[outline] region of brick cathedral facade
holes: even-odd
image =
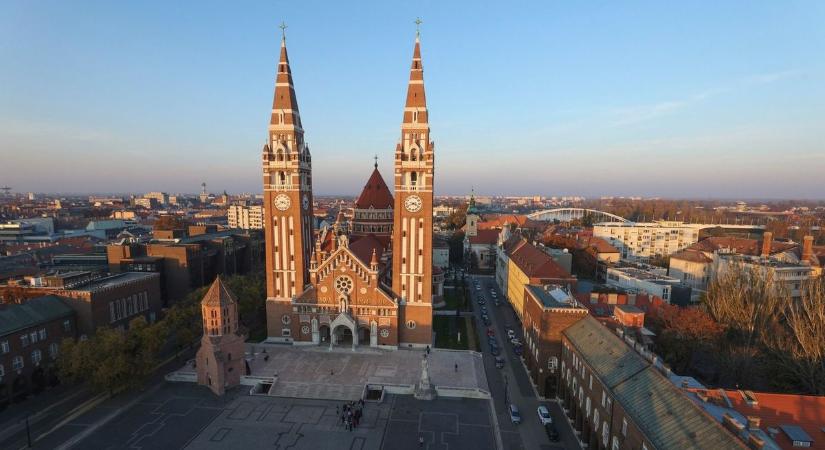
[[[318,231],[313,229],[312,158],[304,137],[285,41],[282,40],[267,144],[263,148],[263,180],[264,188],[267,288],[266,312],[269,340],[309,345],[394,348],[430,346],[432,338],[432,222],[434,167],[434,146],[430,139],[419,39],[416,35],[400,138],[395,150],[393,180],[395,195],[391,193],[376,165],[355,206],[355,215],[346,233],[337,221],[333,227]]]

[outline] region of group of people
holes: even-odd
[[[355,428],[357,428],[361,418],[365,400],[361,399],[356,402],[348,402],[343,405],[343,408],[336,407],[336,413],[340,415],[340,422],[348,431],[352,431]]]

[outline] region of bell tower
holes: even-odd
[[[301,293],[309,280],[309,261],[312,250],[313,229],[311,154],[305,141],[284,36],[281,45],[267,142],[264,146],[262,155],[265,217],[267,304],[267,317],[281,317],[291,311],[291,299]],[[282,320],[269,320],[269,338],[292,338],[288,327],[281,327]],[[283,31],[287,26],[281,25]]]
[[[394,293],[400,297],[399,337],[400,345],[411,344],[421,346],[430,345],[432,337],[432,258],[434,159],[434,145],[430,138],[420,47],[420,38],[417,31],[401,131],[401,138],[395,150],[394,174],[395,199],[393,233],[393,256],[392,285]]]

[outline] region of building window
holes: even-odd
[[[58,354],[58,350],[59,348],[57,343],[51,343],[49,346],[49,354],[52,359],[56,359],[56,358]]]
[[[612,450],[619,450],[619,445],[618,438],[614,436],[612,442]]]
[[[627,435],[627,431],[628,423],[626,419],[623,419],[622,423],[622,427],[621,431],[623,436],[626,437]]]
[[[31,359],[33,364],[38,366],[42,358],[42,354],[40,350],[34,350],[31,354]]]
[[[408,320],[406,323],[407,328],[410,329],[415,329],[416,327],[416,322],[412,320]]]
[[[283,337],[287,337],[291,336],[291,330],[289,329],[282,329],[282,335]]]
[[[22,357],[23,356],[15,356],[13,360],[13,369],[16,370],[21,370],[24,366],[24,361]]]
[[[0,377],[2,377],[5,375],[4,368],[4,367],[1,363],[0,366]]]
[[[9,352],[10,351],[10,347],[8,342],[9,341],[5,340],[1,342],[0,343],[0,352],[2,352],[2,354],[5,354]]]
[[[39,330],[39,338],[41,341],[45,340],[47,336],[45,327],[44,329]]]
[[[29,344],[29,338],[28,334],[24,334],[20,336],[21,344],[22,347],[27,347]]]
[[[38,335],[36,331],[34,331],[30,333],[30,339],[32,344],[38,342]]]

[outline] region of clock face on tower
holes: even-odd
[[[407,211],[412,212],[417,212],[421,209],[422,205],[422,200],[419,196],[415,195],[409,195],[405,200],[404,204]]]
[[[304,193],[302,200],[302,205],[304,210],[308,210],[309,204],[309,199],[307,195],[305,194]]]
[[[274,205],[278,210],[283,211],[287,210],[290,207],[291,203],[290,199],[287,195],[283,194],[279,194],[279,195],[275,197],[274,202],[273,200]]]

